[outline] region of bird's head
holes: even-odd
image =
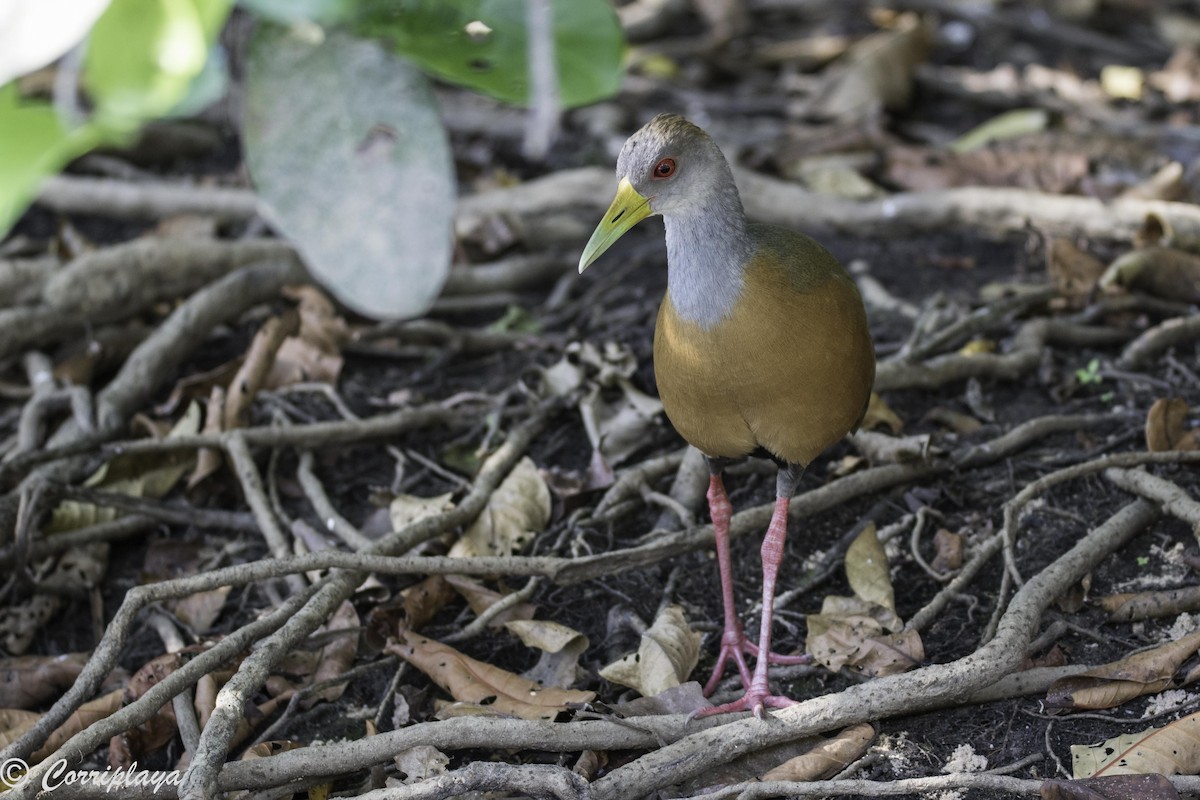
[[[654,214],[681,214],[708,207],[714,197],[733,184],[727,161],[709,135],[683,117],[672,114],[659,114],[626,141],[618,158],[616,171],[619,182],[616,196],[584,249],[579,266],[580,273],[638,222]]]

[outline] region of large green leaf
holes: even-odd
[[[354,6],[354,0],[239,0],[239,5],[266,19],[285,24],[308,21],[324,24],[332,23],[345,19],[351,12]]]
[[[449,269],[455,190],[454,174],[448,141],[424,75],[375,43],[338,34],[313,42],[287,30],[263,24],[254,35],[247,66],[243,139],[247,164],[258,191],[269,206],[273,223],[297,245],[311,271],[346,305],[371,317],[399,318],[425,312],[440,291]]]
[[[86,125],[70,130],[63,126],[52,106],[44,101],[27,101],[20,98],[15,81],[0,88],[0,237],[4,236],[29,203],[44,178],[60,169],[71,160],[102,141],[102,133],[95,126]]]
[[[447,80],[480,90],[506,102],[525,103],[528,99],[527,37],[524,0],[362,0],[357,29],[365,34],[386,38],[396,49],[431,72]],[[553,0],[554,34],[560,98],[565,107],[583,105],[613,95],[619,89],[624,42],[622,30],[609,0]]]
[[[166,114],[184,98],[192,82],[205,66],[210,46],[229,12],[232,0],[113,0],[95,25],[88,40],[83,77],[96,106],[95,122],[115,130],[133,130],[145,120]]]

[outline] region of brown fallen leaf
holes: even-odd
[[[384,649],[398,655],[425,673],[456,700],[484,711],[511,715],[530,720],[552,719],[567,708],[567,704],[589,703],[596,695],[592,692],[542,687],[513,673],[474,659],[446,645],[403,629],[396,640]]]
[[[186,487],[190,490],[221,469],[224,463],[224,457],[221,450],[207,447],[198,449],[196,464],[187,481]],[[215,435],[223,431],[226,390],[221,386],[214,385],[211,389],[205,411],[205,422],[202,430],[202,434]]]
[[[396,636],[398,630],[406,629],[412,631],[420,630],[444,607],[455,598],[455,592],[443,575],[432,575],[418,583],[405,589],[397,596],[372,608],[368,615],[364,642],[375,652],[382,650],[390,640]]]
[[[259,390],[264,386],[280,347],[286,338],[295,335],[299,328],[299,314],[293,310],[268,319],[252,340],[245,359],[228,388],[222,424],[224,430],[233,430],[245,424],[251,406]]]
[[[579,658],[590,644],[588,637],[569,627],[549,620],[516,620],[505,623],[505,628],[518,637],[527,646],[541,651],[539,661],[532,667],[522,675],[540,685],[567,688],[575,684]]]
[[[861,430],[874,430],[881,427],[887,427],[893,435],[898,435],[903,429],[903,421],[876,392],[872,392],[870,396],[868,406],[860,427]]]
[[[338,677],[350,669],[357,658],[361,624],[354,606],[348,601],[343,601],[323,628],[326,632],[344,634],[335,636],[321,648],[311,680],[312,685]],[[347,682],[340,682],[311,693],[303,701],[303,706],[307,709],[318,702],[334,702],[341,696],[347,687]]]
[[[1165,726],[1117,736],[1095,745],[1075,745],[1071,747],[1073,777],[1078,778],[1155,773],[1163,775],[1182,774],[1193,775],[1200,771],[1200,711],[1175,721]]]
[[[1060,238],[1052,238],[1047,246],[1046,255],[1047,270],[1067,308],[1078,309],[1086,305],[1099,280],[1105,269],[1104,263],[1080,249],[1070,239]]]
[[[177,728],[174,710],[171,703],[167,702],[150,718],[134,728],[112,737],[109,744],[109,764],[113,767],[129,766],[136,759],[163,746],[174,738]],[[122,705],[128,705],[138,699],[184,664],[184,651],[161,655],[148,661],[134,673],[123,692]]]
[[[823,780],[836,774],[864,754],[876,735],[875,727],[869,723],[860,723],[844,729],[813,747],[809,752],[791,759],[762,775],[762,781],[808,781]]]
[[[49,736],[44,745],[31,756],[31,764],[43,760],[58,749],[77,733],[110,716],[122,707],[123,690],[118,689],[91,700],[81,706],[57,729]]]
[[[545,529],[550,517],[551,503],[549,488],[532,460],[525,456],[512,470],[489,499],[485,508],[463,535],[451,548],[449,553],[450,557],[483,556],[508,556],[522,549],[533,536]]]
[[[1181,250],[1160,246],[1153,246],[1134,250],[1119,257],[1110,264],[1099,280],[1099,285],[1107,291],[1117,287],[1140,291],[1166,299],[1187,303],[1200,303],[1200,256]]]
[[[870,603],[874,603],[895,611],[894,592],[890,579],[889,568],[883,545],[879,541],[874,523],[869,523],[850,545],[844,560],[847,579],[855,596]]]
[[[642,635],[638,650],[602,668],[599,674],[606,680],[635,689],[644,697],[651,697],[683,683],[695,667],[699,658],[700,634],[689,627],[682,608],[675,604],[662,609],[651,626]]]
[[[941,575],[956,571],[963,565],[964,537],[960,534],[952,532],[944,528],[940,528],[935,534],[934,543],[936,550],[935,557],[930,566]]]
[[[449,585],[463,597],[476,615],[481,614],[495,603],[503,599],[506,595],[473,579],[456,575],[449,575],[444,577]],[[531,603],[525,602],[512,607],[499,614],[489,623],[489,627],[498,628],[513,620],[531,620],[536,611],[536,606]]]
[[[1100,666],[1083,673],[1056,680],[1047,691],[1046,706],[1055,709],[1095,709],[1115,707],[1131,699],[1147,694],[1153,694],[1170,687],[1181,664],[1200,648],[1200,630],[1150,650],[1134,654],[1123,659]]]
[[[1200,611],[1200,586],[1191,586],[1175,589],[1133,593],[1123,593],[1097,598],[1096,603],[1109,614],[1109,622],[1128,622],[1153,618],[1173,617],[1179,614]]]
[[[89,659],[90,653],[69,653],[55,656],[34,655],[0,658],[0,709],[33,709],[47,700],[55,699],[73,685],[80,672]],[[118,676],[124,673],[118,669],[113,675]]]
[[[882,108],[897,109],[905,107],[911,98],[913,74],[918,64],[926,60],[932,36],[929,26],[916,14],[903,14],[893,29],[875,33],[856,43],[828,69],[824,86],[816,94],[808,109],[811,115],[824,118],[848,118],[868,115]]]
[[[1197,449],[1200,444],[1194,431],[1185,430],[1184,425],[1189,413],[1188,403],[1181,397],[1157,399],[1148,412],[1145,427],[1145,434],[1147,449],[1152,452],[1183,451],[1192,451]]]
[[[926,413],[922,420],[924,422],[932,422],[948,428],[958,434],[963,435],[974,433],[983,427],[983,423],[972,415],[942,406],[935,406]]]

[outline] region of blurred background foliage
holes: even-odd
[[[236,5],[258,22],[249,43],[242,139],[247,163],[269,220],[298,247],[313,273],[349,307],[375,317],[409,317],[425,312],[440,290],[450,266],[455,178],[445,134],[423,72],[517,105],[531,102],[531,87],[541,81],[544,102],[570,107],[594,102],[617,92],[625,44],[621,27],[608,0],[242,0]],[[0,234],[7,232],[35,196],[42,181],[94,147],[130,144],[145,123],[167,116],[189,116],[220,98],[230,86],[229,59],[219,36],[235,6],[233,0],[17,0],[0,13]],[[530,33],[540,13],[547,24],[545,41],[532,42]],[[61,58],[52,82],[33,80],[39,70]]]

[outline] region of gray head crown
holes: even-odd
[[[654,213],[667,215],[694,212],[716,204],[727,207],[734,206],[739,214],[743,210],[727,161],[715,143],[707,133],[678,114],[663,113],[658,115],[628,139],[617,160],[617,178],[626,177],[640,194],[650,199],[650,207]],[[665,159],[672,160],[675,172],[668,178],[655,177],[654,170]]]

